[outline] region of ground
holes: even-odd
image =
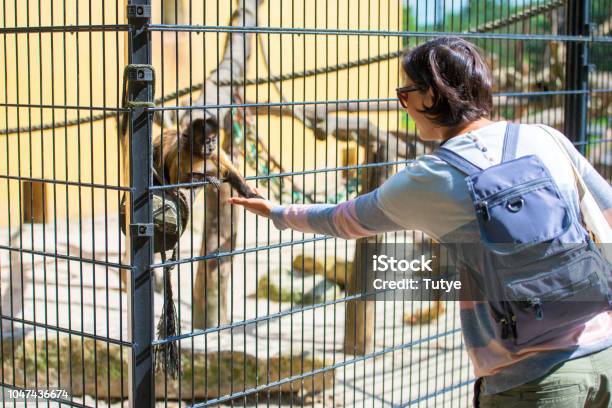
[[[268,356],[306,356],[304,361],[318,361],[335,367],[333,382],[315,386],[321,392],[301,398],[296,394],[278,394],[271,387],[269,399],[265,392],[246,400],[246,405],[281,406],[305,404],[309,406],[394,406],[401,403],[420,406],[470,405],[471,391],[471,370],[460,335],[457,309],[450,303],[445,314],[429,324],[411,326],[402,324],[404,314],[416,306],[409,302],[375,302],[375,358],[347,355],[343,351],[345,303],[329,301],[328,306],[304,307],[255,298],[256,282],[269,270],[290,267],[292,259],[303,252],[319,256],[352,254],[352,242],[328,240],[315,244],[293,245],[237,255],[233,261],[230,308],[234,328],[212,331],[180,342],[182,349],[197,352],[233,351],[256,357],[257,365],[266,363]],[[68,227],[63,220],[57,225],[24,225],[20,233],[14,227],[12,247],[34,248],[28,253],[11,252],[0,250],[2,270],[2,313],[68,329],[116,339],[127,340],[127,297],[120,289],[120,281],[117,268],[94,263],[101,261],[119,264],[119,235],[116,216],[109,216],[73,222]],[[196,263],[184,263],[172,273],[183,333],[191,331],[191,290],[197,267]],[[252,248],[258,245],[273,245],[279,241],[279,232],[271,225],[268,243],[268,223],[256,224],[254,217],[248,216],[239,233],[239,243],[246,236],[246,245],[239,244],[238,248]],[[184,233],[181,243],[181,259],[199,254],[201,232],[195,228]],[[37,342],[55,338],[56,331],[39,328],[36,332]],[[164,298],[157,292],[155,298],[156,320]],[[9,229],[0,231],[1,245],[8,245]],[[3,335],[6,340],[11,334],[9,321],[4,320]],[[13,274],[13,311],[9,298],[11,270]],[[284,231],[280,237],[284,243],[290,242],[292,232]],[[41,256],[39,251],[55,254],[56,249],[61,258]],[[22,308],[20,285],[22,267],[24,287]],[[304,388],[309,390],[312,377],[305,377]],[[22,333],[22,324],[15,324],[15,335]],[[33,339],[35,332],[26,330],[26,339]],[[240,321],[260,318],[243,326]],[[301,281],[293,281],[294,288],[300,289]],[[78,257],[96,261],[79,263]],[[257,369],[260,374],[259,384],[268,382]],[[84,404],[93,404],[94,400],[87,396]],[[302,233],[293,233],[293,239],[301,239]],[[289,371],[294,375],[300,375],[300,368]],[[13,362],[4,360],[6,371]],[[238,399],[236,403],[243,405],[245,401]],[[242,390],[238,385],[233,392]]]

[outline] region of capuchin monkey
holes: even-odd
[[[221,185],[220,177],[227,181],[237,191],[240,196],[248,198],[263,198],[247,185],[243,178],[222,149],[217,149],[218,139],[218,125],[215,119],[210,117],[205,120],[194,120],[186,132],[178,132],[174,130],[168,130],[153,138],[154,158],[154,165],[161,177],[163,163],[163,177],[166,183],[174,184],[207,181],[219,189]]]

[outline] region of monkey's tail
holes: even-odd
[[[174,380],[181,371],[180,358],[177,341],[168,341],[168,338],[180,334],[180,326],[174,301],[170,273],[174,266],[173,265],[163,267],[164,281],[164,302],[161,316],[157,325],[157,339],[167,341],[157,346],[155,353],[156,370],[169,374]],[[172,254],[171,260],[176,260],[176,247]],[[162,261],[165,262],[165,252],[161,251]]]

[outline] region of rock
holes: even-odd
[[[326,270],[326,275],[327,279],[334,281],[342,287],[344,288],[346,285],[347,278],[352,271],[353,265],[353,261],[346,261],[346,262],[342,259],[338,258],[335,264],[335,271],[333,266]]]
[[[322,277],[316,276],[315,279],[318,280],[311,289],[304,293],[303,300],[302,304],[315,304],[327,302],[335,299],[339,296],[341,289],[338,285],[331,281]]]
[[[31,338],[16,342],[4,341],[3,356],[4,382],[26,388],[34,388],[37,380],[39,386],[49,384],[49,388],[63,388],[74,397],[87,395],[100,399],[128,398],[128,358],[129,348],[87,338],[83,339],[61,335],[59,342],[55,339],[35,341]],[[208,353],[197,351],[193,353],[187,347],[181,353],[182,371],[180,378],[182,398],[191,400],[192,396],[199,400],[218,397],[256,387],[322,368],[332,364],[307,353],[272,357],[268,360],[238,351],[224,351]],[[324,388],[331,389],[334,379],[334,369],[270,387],[266,392],[297,392],[303,388],[305,393],[316,393]],[[165,378],[163,372],[157,371],[155,375],[156,383],[156,395],[158,399],[179,399],[179,379]],[[192,379],[195,386],[192,393]]]
[[[346,282],[347,271],[350,271],[353,265],[352,261],[346,261],[341,258],[337,258],[333,256],[327,256],[324,263],[323,257],[315,259],[314,257],[307,255],[297,255],[293,261],[293,269],[299,271],[306,275],[311,275],[313,274],[325,276],[329,280],[333,281],[344,287]]]
[[[268,298],[273,301],[292,302],[295,304],[308,304],[321,303],[335,299],[341,294],[341,288],[333,282],[319,275],[304,275],[298,272],[292,273],[287,270],[281,270],[281,272],[275,271],[261,277],[258,283],[258,296],[261,298]]]
[[[403,319],[404,323],[408,325],[422,325],[429,324],[436,320],[444,313],[445,309],[444,303],[440,301],[433,301],[431,305],[427,308],[425,308],[415,311],[412,313],[404,313]]]
[[[314,274],[323,275],[324,273],[324,269],[325,263],[328,268],[330,264],[335,264],[335,257],[331,256],[326,257],[325,262],[322,257],[315,258],[311,256],[301,254],[296,256],[293,261],[293,269],[299,271],[306,275],[310,275]]]

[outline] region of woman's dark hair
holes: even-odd
[[[431,106],[426,106],[421,112],[440,125],[452,128],[467,122],[471,122],[489,114],[492,108],[492,79],[490,71],[483,58],[478,47],[458,37],[440,37],[422,44],[406,52],[402,59],[402,67],[406,75],[424,92],[431,88],[433,95],[433,101]]]

